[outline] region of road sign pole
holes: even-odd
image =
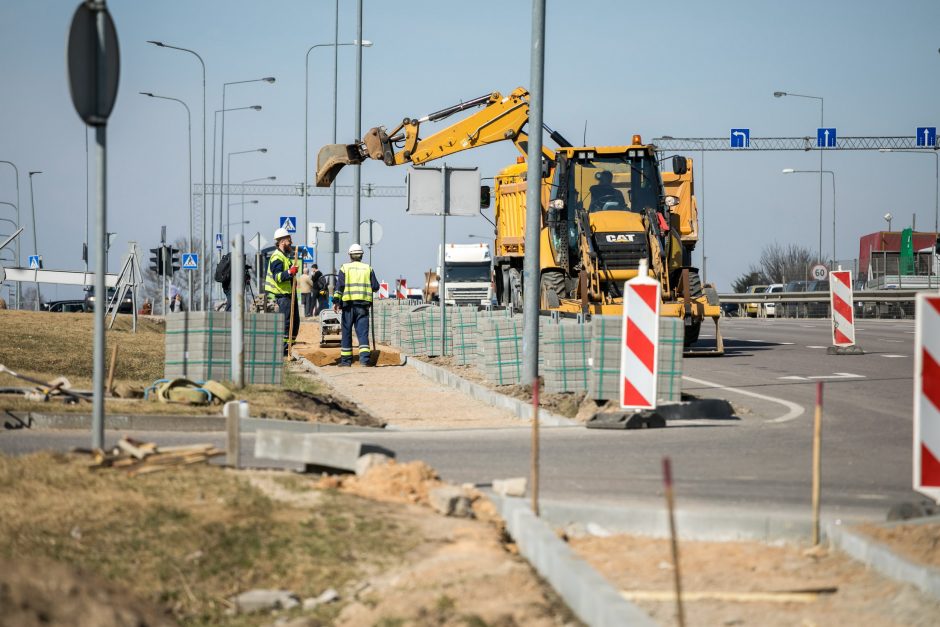
[[[94,323],[93,366],[93,381],[94,385],[92,431],[92,448],[104,449],[105,320],[107,296],[107,289],[105,284],[107,237],[107,215],[106,182],[107,169],[106,148],[106,125],[96,126],[96,169],[97,173],[96,236],[98,243],[98,253],[96,257]],[[97,75],[98,103],[106,101],[107,77],[107,52],[105,48],[105,11],[99,10],[96,16],[96,23],[99,45],[96,63]]]

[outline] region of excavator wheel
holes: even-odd
[[[552,270],[548,270],[541,273],[540,284],[540,308],[544,310],[560,308],[561,303],[561,299],[565,298],[567,292],[565,277],[562,272]]]
[[[684,347],[689,347],[697,341],[699,337],[702,321],[701,319],[697,320],[693,320],[691,325],[684,326],[684,341],[683,343]]]

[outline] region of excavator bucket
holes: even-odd
[[[320,149],[317,159],[316,187],[328,187],[332,184],[339,172],[345,165],[362,163],[362,158],[358,144],[329,144]]]

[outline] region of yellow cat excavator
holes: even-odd
[[[571,313],[622,315],[624,282],[636,276],[640,259],[647,259],[650,275],[662,283],[662,315],[684,319],[686,347],[697,341],[702,321],[710,316],[716,325],[716,349],[691,353],[722,355],[723,344],[718,326],[720,311],[716,290],[702,286],[697,269],[691,266],[691,253],[698,238],[691,158],[672,156],[670,172],[661,170],[654,146],[643,143],[637,134],[628,145],[575,147],[546,125],[545,130],[558,148],[544,148],[539,168],[541,204],[540,289],[541,308]],[[525,251],[525,212],[529,165],[526,161],[528,135],[529,93],[521,86],[505,97],[498,91],[419,118],[406,118],[389,133],[384,127],[374,127],[357,143],[325,145],[318,154],[317,186],[329,187],[342,167],[375,158],[389,165],[418,165],[462,151],[502,141],[512,141],[523,156],[496,175],[494,188],[496,233],[494,252],[494,281],[500,303],[522,309],[522,268]],[[423,124],[437,122],[473,107],[479,110],[424,138],[418,134]]]

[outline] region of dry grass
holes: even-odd
[[[251,588],[286,588],[305,598],[315,596],[331,586],[339,591],[365,573],[390,564],[415,545],[415,533],[374,504],[341,494],[325,493],[313,508],[273,502],[241,477],[214,467],[194,467],[136,478],[114,471],[88,471],[87,459],[45,453],[16,458],[0,457],[0,556],[18,560],[47,558],[73,565],[129,587],[132,592],[171,610],[183,624],[204,625],[228,624],[239,625],[270,624],[271,616],[227,617],[228,597]],[[329,625],[339,606],[324,606],[313,617]]]

